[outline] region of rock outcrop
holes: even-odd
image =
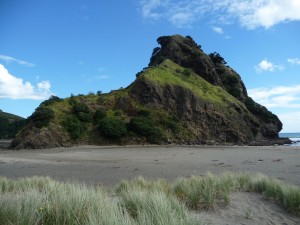
[[[107,94],[94,94],[75,96],[65,99],[53,97],[40,105],[29,119],[27,125],[11,144],[11,148],[17,149],[26,148],[43,148],[74,145],[75,144],[130,144],[153,143],[160,144],[165,143],[188,144],[231,144],[268,145],[274,143],[285,143],[289,140],[278,140],[278,134],[283,126],[278,117],[270,112],[264,107],[255,102],[248,96],[246,88],[239,74],[227,65],[224,59],[217,53],[205,54],[192,38],[176,35],[157,38],[161,46],[154,49],[149,66],[137,74],[137,78],[131,85],[124,89],[117,90]]]
[[[282,124],[278,117],[259,104],[254,102],[248,95],[246,88],[239,74],[234,71],[233,69],[226,65],[225,61],[219,54],[215,53],[207,55],[201,50],[201,46],[197,45],[193,39],[189,36],[185,37],[178,35],[166,36],[160,37],[156,40],[161,46],[154,49],[149,65],[149,66],[153,66],[157,65],[166,59],[169,59],[182,67],[192,69],[195,73],[203,78],[210,83],[221,87],[230,94],[245,104],[249,111],[256,117],[260,124],[260,130],[263,137],[270,138],[278,138],[278,133],[282,128]]]

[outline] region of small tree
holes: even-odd
[[[99,128],[99,129],[103,135],[104,134],[106,137],[113,138],[120,138],[125,135],[126,135],[127,131],[126,125],[124,121],[120,119],[113,117],[109,118],[108,116],[100,121]]]
[[[70,136],[73,140],[76,140],[82,136],[86,130],[86,125],[79,120],[76,116],[72,115],[68,115],[64,121],[63,120],[63,125],[65,129],[69,132]]]
[[[50,108],[42,106],[39,106],[35,111],[28,119],[29,121],[33,122],[33,123],[36,127],[40,128],[44,127],[48,125],[53,118],[54,120],[54,111]]]
[[[223,59],[225,58],[221,57],[219,53],[215,52],[211,53],[210,52],[209,56],[215,65],[216,64],[227,64],[227,62]]]
[[[147,138],[148,142],[153,143],[159,143],[162,139],[163,135],[160,129],[155,126],[152,120],[142,116],[140,116],[132,118],[129,124],[129,129],[134,132],[138,134]]]

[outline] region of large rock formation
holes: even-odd
[[[154,66],[159,64],[165,59],[169,59],[183,67],[192,69],[195,73],[203,78],[210,83],[221,87],[246,105],[247,109],[256,117],[260,124],[260,129],[263,137],[272,138],[278,138],[278,133],[282,128],[282,124],[276,115],[273,114],[264,107],[255,102],[248,96],[246,88],[239,74],[236,73],[233,69],[226,65],[225,60],[217,53],[206,54],[201,50],[201,46],[197,45],[191,37],[183,37],[179,35],[167,36],[159,37],[157,40],[161,46],[154,49],[149,66]]]
[[[75,144],[135,144],[144,143],[213,144],[269,144],[278,139],[278,134],[282,127],[278,117],[270,112],[264,107],[254,102],[248,95],[244,84],[238,74],[226,64],[225,60],[218,53],[205,54],[192,38],[177,35],[161,37],[157,40],[161,47],[154,49],[149,66],[137,74],[137,78],[129,87],[106,94],[94,94],[75,96],[65,99],[53,97],[41,104],[28,120],[28,124],[12,143],[11,147],[16,149],[25,148],[41,148],[63,146]]]

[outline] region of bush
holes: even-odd
[[[68,131],[72,139],[75,140],[81,137],[83,137],[82,136],[86,130],[86,128],[85,124],[80,121],[77,117],[73,115],[69,115],[65,120],[63,123],[64,128]]]
[[[56,96],[52,95],[51,95],[49,99],[44,101],[44,102],[41,103],[41,106],[47,106],[51,105],[56,102],[60,102],[64,100]]]
[[[36,127],[41,128],[47,126],[49,126],[48,125],[53,118],[54,120],[54,111],[50,108],[42,106],[39,106],[35,111],[28,119],[29,121],[33,122],[33,123]]]
[[[192,74],[192,70],[190,69],[185,68],[183,71],[183,75],[188,76],[190,76]]]
[[[126,125],[124,121],[120,119],[112,117],[111,118],[107,117],[100,121],[99,128],[99,129],[106,137],[113,138],[120,138],[125,135],[126,135],[127,131]]]
[[[215,52],[214,53],[210,53],[209,56],[215,65],[216,64],[224,64],[224,65],[228,63],[223,59],[225,58],[221,57],[219,53]]]
[[[162,139],[162,135],[163,137],[161,130],[156,127],[155,126],[152,120],[149,119],[145,117],[139,116],[140,117],[136,117],[132,118],[129,124],[129,129],[134,132],[142,136],[146,137],[148,142],[153,143],[159,143]]]
[[[267,108],[255,102],[251,97],[247,97],[244,102],[247,108],[252,114],[261,118],[266,122],[268,123],[272,122],[276,122],[278,121],[278,117],[271,112],[267,110]]]
[[[94,115],[94,120],[97,124],[98,123],[103,119],[106,117],[106,111],[99,109],[97,109]]]
[[[92,120],[92,114],[89,108],[86,104],[76,101],[75,101],[72,108],[72,111],[77,118],[82,122],[91,122]]]
[[[150,115],[150,110],[148,109],[142,109],[138,111],[138,115],[140,116],[147,117]]]

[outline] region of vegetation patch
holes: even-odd
[[[300,214],[300,188],[295,186],[285,184],[281,181],[272,179],[260,174],[255,175],[243,174],[231,174],[227,173],[219,176],[208,174],[203,177],[193,177],[189,179],[180,179],[172,183],[163,180],[147,181],[140,177],[129,181],[123,181],[117,187],[106,191],[102,188],[84,185],[58,182],[46,177],[40,177],[24,178],[16,180],[0,177],[0,225],[21,225],[36,224],[51,225],[55,224],[70,225],[93,225],[100,224],[113,225],[117,224],[134,225],[190,225],[203,224],[190,215],[189,209],[205,209],[214,207],[215,201],[220,200],[226,204],[230,204],[230,194],[234,191],[252,191],[261,193],[268,198],[281,204],[290,212]]]
[[[152,120],[146,117],[142,116],[136,116],[138,117],[133,117],[130,121],[129,125],[129,129],[139,135],[147,138],[147,141],[151,143],[159,143],[162,141],[163,135],[161,130],[156,126]]]
[[[62,124],[63,126],[68,132],[70,136],[73,140],[76,140],[82,137],[84,134],[87,128],[86,124],[82,122],[75,116],[71,114],[67,116],[66,117]]]
[[[230,108],[229,103],[234,103],[242,108],[245,108],[244,104],[243,104],[230,94],[229,94],[222,88],[211,84],[199,76],[195,74],[192,70],[184,68],[167,59],[156,67],[151,67],[145,70],[142,75],[140,75],[138,79],[147,79],[153,82],[158,83],[161,85],[170,85],[179,86],[191,91],[199,97],[212,103],[217,107],[228,108]]]
[[[122,120],[118,118],[114,117],[107,117],[103,119],[102,119],[99,124],[99,129],[103,135],[104,134],[106,137],[111,138],[120,138],[125,135],[126,135],[127,131],[126,123]]]
[[[48,126],[51,121],[52,120],[53,120],[55,116],[54,112],[51,108],[43,106],[39,106],[35,111],[28,119],[31,122],[38,128],[42,128],[43,127]]]

